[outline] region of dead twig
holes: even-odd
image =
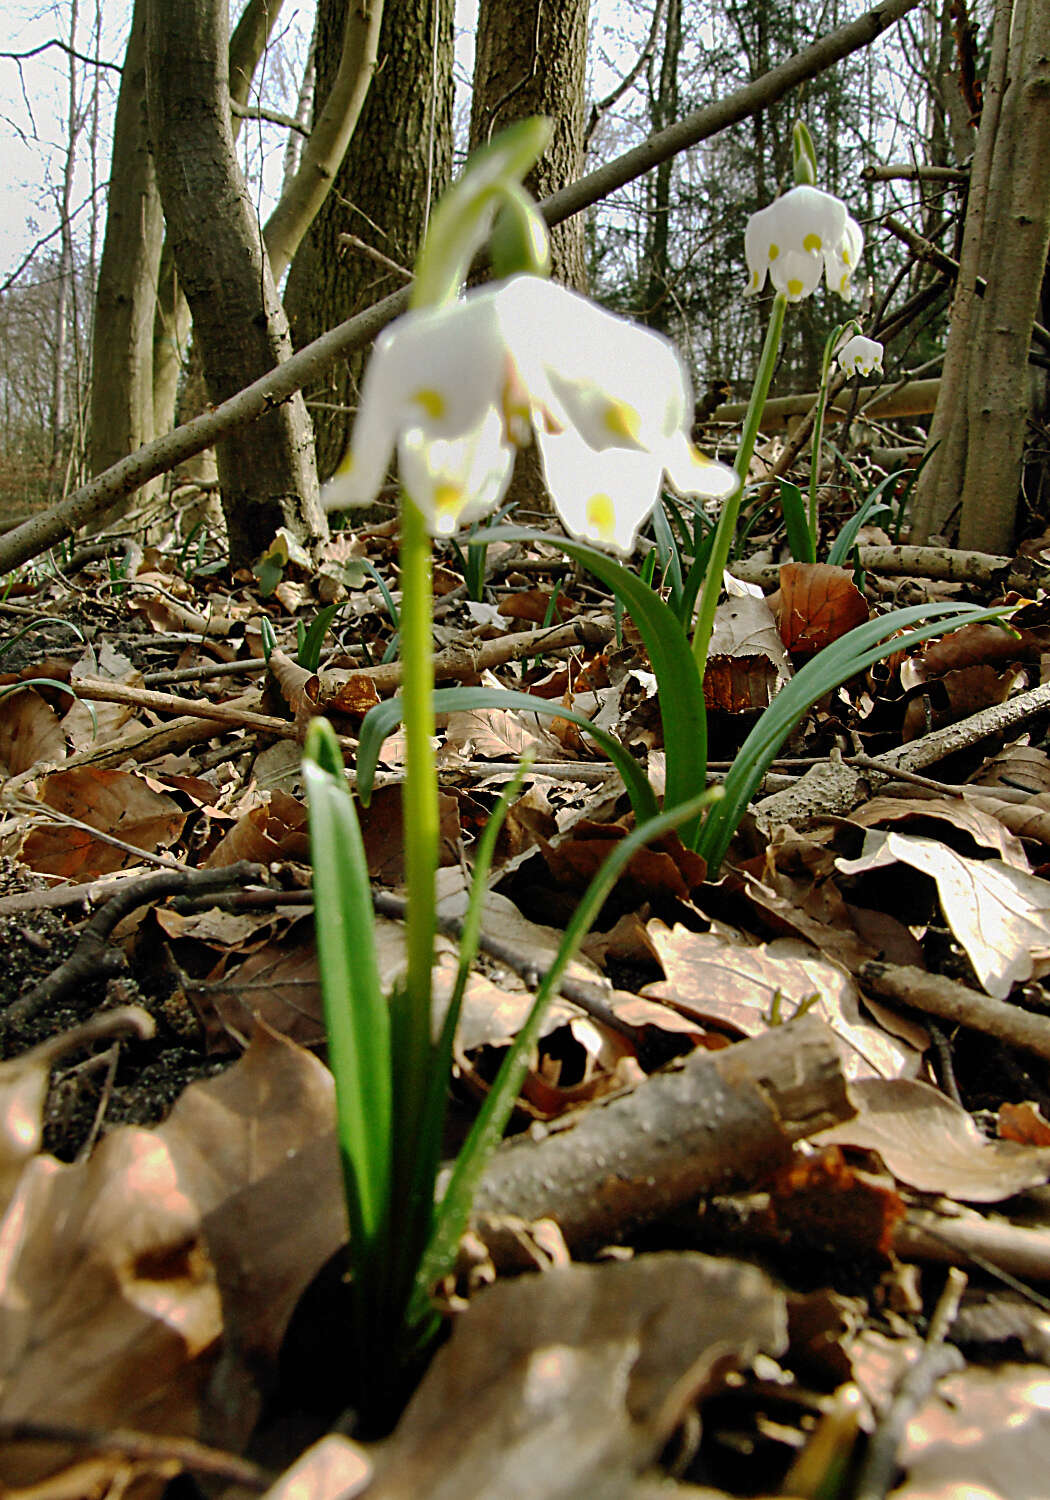
[[[124,971],[127,962],[123,951],[109,947],[109,939],[119,922],[132,911],[143,905],[154,903],[174,894],[226,889],[231,885],[265,881],[266,873],[262,866],[243,861],[216,869],[181,869],[153,873],[122,885],[87,923],[72,955],[36,986],[9,1006],[0,1023],[5,1030],[22,1025],[75,988]]]

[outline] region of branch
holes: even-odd
[[[62,501],[0,538],[0,575],[22,564],[105,512],[121,498],[260,415],[327,371],[336,360],[365,345],[408,306],[408,289],[402,289],[326,333],[241,392],[114,465]],[[790,91],[876,39],[889,26],[919,4],[921,0],[888,0],[857,20],[838,29],[755,82],[736,91],[725,100],[695,112],[619,158],[546,199],[540,206],[548,224],[553,226],[590,206],[670,157],[771,105]]]
[[[877,181],[904,180],[924,182],[968,183],[970,175],[969,168],[956,168],[941,166],[928,166],[903,163],[888,163],[881,165],[868,165],[861,170],[860,177],[866,181]]]
[[[592,105],[584,137],[585,147],[589,144],[603,114],[617,103],[632,86],[654,54],[658,33],[666,7],[667,0],[656,0],[649,35],[633,66],[620,82],[606,97]]]
[[[231,97],[231,113],[240,118],[266,121],[286,129],[298,132],[305,137],[309,137],[310,131],[299,119],[261,105],[247,106],[240,103]]]
[[[122,65],[86,55],[58,38],[53,38],[24,52],[16,52],[4,51],[0,52],[0,59],[21,62],[38,56],[50,48],[57,47],[72,58],[92,67],[109,69],[118,73],[122,72]]]

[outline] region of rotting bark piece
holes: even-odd
[[[762,1176],[789,1158],[793,1143],[852,1116],[834,1033],[817,1018],[806,1017],[716,1053],[699,1052],[647,1080],[632,1092],[592,1107],[553,1129],[543,1138],[523,1137],[497,1154],[482,1179],[475,1204],[475,1230],[500,1266],[533,1264],[519,1234],[508,1230],[506,1220],[554,1219],[571,1250],[618,1240],[635,1225],[657,1217],[699,1195]]]

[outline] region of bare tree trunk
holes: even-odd
[[[585,82],[588,0],[562,0],[559,4],[530,0],[523,6],[508,0],[482,0],[479,9],[470,132],[471,150],[486,142],[501,129],[523,117],[546,113],[554,120],[554,133],[549,147],[526,180],[526,187],[540,200],[582,176],[585,144]],[[555,279],[583,291],[587,286],[583,219],[578,216],[557,227],[551,235],[552,271]]]
[[[106,224],[95,303],[91,405],[91,471],[97,474],[153,439],[152,343],[157,277],[164,224],[148,142],[145,83],[146,0],[136,0],[116,110]]]
[[[536,199],[543,199],[581,177],[585,152],[585,66],[589,0],[566,0],[555,6],[547,0],[530,0],[522,7],[509,0],[480,0],[470,130],[470,149],[476,149],[512,122],[531,115],[549,115],[554,122],[551,143],[524,182]],[[580,291],[588,290],[583,217],[579,214],[551,230],[551,270],[554,279]],[[536,448],[532,446],[519,453],[505,502],[521,509],[550,514],[551,509]]]
[[[1014,28],[1020,33],[1018,66],[1010,85],[1016,101],[1002,134],[1003,187],[987,264],[988,288],[981,308],[972,358],[968,398],[969,437],[962,500],[960,543],[964,548],[1006,552],[1012,547],[1029,403],[1028,354],[1050,243],[1050,15],[1048,0],[1015,0]]]
[[[379,39],[379,68],[330,193],[295,255],[284,297],[297,347],[309,342],[345,318],[366,308],[404,284],[398,272],[359,251],[349,250],[340,237],[351,233],[387,259],[411,270],[426,224],[429,210],[450,179],[452,155],[452,114],[453,6],[450,0],[393,0],[385,8]],[[309,393],[319,404],[314,416],[319,473],[330,474],[347,446],[357,385],[365,358],[362,351],[337,365],[323,385]],[[317,99],[324,102],[331,90],[344,50],[345,0],[319,0],[316,39]]]
[[[147,30],[147,95],[156,173],[180,281],[191,310],[209,394],[218,403],[285,360],[291,352],[287,326],[251,205],[235,159],[230,110],[226,0],[149,0]],[[224,439],[216,451],[232,564],[252,563],[282,524],[302,540],[327,534],[318,501],[309,420],[299,394],[275,408],[247,430]]]
[[[987,219],[989,188],[1007,78],[1011,16],[1014,0],[996,0],[991,58],[975,152],[971,168],[964,233],[939,393],[927,444],[931,453],[918,480],[912,512],[912,539],[920,543],[943,530],[958,504],[966,462],[968,426],[967,388],[970,377],[973,330],[978,308],[976,282],[983,270],[982,251]]]
[[[174,424],[179,386],[188,353],[191,321],[188,305],[179,285],[170,242],[164,242],[157,279],[156,312],[153,330],[153,429],[158,435],[168,431]],[[281,9],[283,0],[249,0],[230,38],[229,61],[230,95],[232,102],[244,104],[248,99],[253,78]],[[242,122],[236,115],[231,122],[235,140]]]
[[[647,283],[643,314],[647,324],[666,333],[670,331],[673,321],[673,308],[668,304],[671,293],[669,257],[671,186],[674,161],[669,159],[659,164],[653,179],[650,207],[651,217],[646,236]],[[682,43],[681,0],[668,0],[665,20],[664,45],[660,63],[658,89],[651,106],[652,129],[660,130],[675,122],[678,116],[679,95],[678,80],[679,56]]]

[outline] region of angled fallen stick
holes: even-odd
[[[553,1219],[570,1250],[583,1250],[621,1239],[631,1228],[660,1216],[703,1193],[757,1180],[789,1157],[794,1143],[853,1115],[834,1034],[821,1020],[808,1016],[714,1053],[699,1051],[647,1079],[630,1093],[612,1098],[560,1121],[538,1140],[533,1131],[508,1143],[494,1158],[479,1184],[472,1227],[500,1268],[535,1265],[536,1257],[528,1251],[528,1225]]]

